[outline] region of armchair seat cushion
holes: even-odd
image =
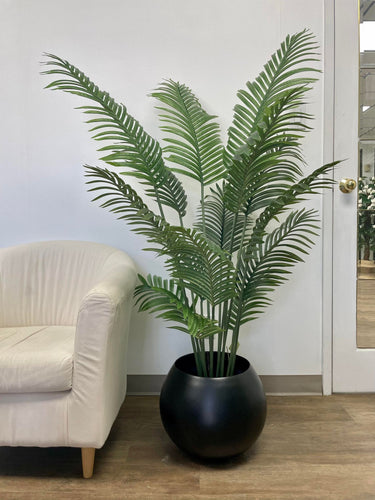
[[[63,391],[69,391],[72,387],[74,340],[76,327],[70,326],[16,326],[0,328],[0,393],[37,393]]]

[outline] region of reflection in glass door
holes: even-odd
[[[359,171],[358,194],[358,258],[357,281],[357,346],[361,348],[368,348],[375,347],[375,1],[361,0],[360,5],[360,56],[359,79],[360,94],[359,105]]]

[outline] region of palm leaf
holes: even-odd
[[[313,171],[310,175],[301,179],[296,183],[286,189],[265,208],[255,221],[252,233],[246,250],[247,254],[251,254],[256,247],[263,242],[266,228],[270,221],[277,218],[281,214],[287,210],[291,206],[305,200],[305,195],[317,194],[322,189],[329,188],[335,183],[334,179],[321,177],[332,171],[339,162],[338,161],[326,164]]]
[[[304,65],[316,59],[316,46],[313,40],[314,36],[306,30],[286,38],[279,49],[270,59],[254,82],[247,82],[245,90],[240,90],[237,95],[242,103],[235,105],[233,123],[228,132],[228,142],[225,154],[226,165],[229,173],[226,194],[227,207],[234,212],[245,210],[250,213],[265,207],[274,199],[278,197],[285,188],[296,181],[301,172],[298,164],[303,160],[300,150],[300,139],[309,129],[306,122],[311,116],[301,111],[301,105],[305,103],[305,95],[314,79],[307,76],[299,76],[300,73],[317,71]]]
[[[225,300],[232,298],[235,288],[235,274],[233,265],[228,255],[220,248],[209,242],[199,231],[178,226],[172,226],[166,222],[164,218],[154,214],[132,188],[124,182],[122,178],[113,172],[98,167],[86,166],[88,185],[93,186],[88,190],[99,193],[92,201],[102,200],[101,207],[108,208],[121,219],[127,220],[134,231],[145,236],[154,246],[146,249],[167,257],[166,266],[173,278],[181,280],[186,288],[214,306]]]
[[[298,176],[302,174],[299,164],[303,160],[300,150],[300,139],[306,127],[302,122],[298,112],[289,112],[289,109],[302,103],[301,97],[306,91],[306,87],[299,87],[285,92],[275,103],[268,108],[261,122],[236,152],[228,166],[227,182],[225,192],[226,203],[229,209],[234,212],[246,211],[248,214],[265,207],[285,189],[297,180]]]
[[[102,160],[111,165],[126,169],[126,174],[136,177],[147,186],[146,193],[157,201],[162,212],[161,205],[166,205],[176,210],[181,218],[186,214],[186,195],[180,182],[172,172],[165,166],[162,156],[161,148],[158,142],[146,133],[139,123],[128,113],[126,107],[122,104],[117,104],[113,98],[106,92],[102,91],[82,72],[67,61],[51,54],[45,54],[49,59],[45,64],[54,68],[43,72],[45,74],[60,75],[64,77],[50,83],[46,88],[62,91],[78,95],[96,103],[94,106],[84,106],[78,107],[86,114],[94,117],[86,121],[95,126],[89,130],[94,133],[93,138],[98,141],[116,141],[115,143],[102,147],[98,151],[110,151],[109,155],[103,156]]]
[[[216,184],[215,188],[211,188],[211,193],[205,199],[205,219],[203,223],[202,206],[199,207],[197,220],[194,226],[202,232],[204,227],[206,238],[213,242],[217,246],[230,253],[234,253],[238,251],[241,245],[241,234],[245,224],[246,226],[245,234],[246,238],[242,242],[245,245],[251,233],[252,223],[252,219],[248,216],[244,214],[238,214],[237,216],[225,206],[223,188]]]
[[[232,312],[231,325],[235,324],[235,317],[241,325],[257,317],[271,302],[269,295],[275,288],[285,282],[291,273],[290,268],[299,262],[303,262],[301,255],[307,254],[313,243],[312,237],[317,235],[318,226],[317,211],[302,209],[290,213],[284,222],[277,228],[265,236],[263,243],[251,248],[244,258],[247,264],[240,275],[244,286],[234,302]]]
[[[246,82],[246,90],[240,90],[237,95],[241,102],[235,106],[234,111],[233,125],[229,128],[226,159],[230,164],[230,160],[240,148],[245,145],[249,137],[256,131],[271,107],[275,105],[284,95],[295,87],[304,88],[308,87],[316,79],[305,76],[298,76],[302,73],[307,73],[318,70],[305,65],[317,61],[317,46],[314,41],[314,37],[307,29],[293,35],[288,35],[277,51],[271,57],[264,67],[264,71],[261,72],[254,82]],[[298,115],[299,119],[306,119],[310,116],[299,111]]]
[[[182,290],[174,280],[168,280],[155,276],[148,275],[146,279],[138,274],[141,284],[136,287],[135,292],[136,302],[139,306],[139,311],[148,311],[154,313],[158,313],[156,316],[173,323],[172,328],[185,332],[196,338],[201,339],[217,334],[222,330],[217,326],[216,322],[196,313],[193,306],[187,304]]]
[[[97,193],[92,201],[101,201],[101,208],[107,208],[113,213],[117,215],[118,219],[127,221],[134,232],[144,235],[150,241],[154,241],[159,243],[162,236],[168,232],[169,225],[163,217],[157,215],[151,210],[147,206],[133,188],[129,185],[117,174],[107,169],[85,165],[86,171],[85,176],[89,179],[87,183],[90,187],[87,191]]]
[[[202,107],[197,98],[188,87],[172,80],[167,80],[161,84],[151,95],[166,106],[156,108],[161,111],[160,118],[164,125],[160,129],[169,134],[165,140],[168,144],[163,150],[170,155],[166,158],[174,164],[174,171],[191,177],[205,186],[221,179],[225,172],[222,159],[223,147],[219,133],[219,126],[214,120],[215,116],[209,115]]]
[[[266,229],[271,220],[277,220],[278,216],[286,211],[291,206],[304,200],[306,195],[316,194],[321,188],[330,188],[335,180],[321,177],[331,171],[338,162],[333,162],[318,168],[309,175],[287,189],[271,203],[267,207],[258,217],[254,223],[252,233],[244,245],[242,254],[239,256],[238,269],[238,290],[237,297],[243,296],[243,290],[246,285],[246,276],[249,272],[249,257],[258,254],[260,248],[263,248],[264,240],[267,236]],[[270,302],[266,295],[274,289],[265,287],[263,288],[264,295],[252,302],[253,312],[255,316],[260,312],[262,307],[267,306]],[[239,301],[235,300],[232,317],[238,309]],[[258,292],[261,292],[259,287]],[[247,320],[241,321],[246,322]]]
[[[180,228],[174,227],[174,232],[167,248],[164,253],[170,256],[166,262],[166,266],[171,276],[177,279],[181,279],[186,287],[202,299],[207,301],[211,306],[215,306],[223,302],[232,298],[235,291],[235,269],[228,255],[222,249],[206,239],[200,232],[193,229]]]

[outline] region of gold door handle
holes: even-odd
[[[353,191],[356,188],[357,184],[356,180],[349,178],[343,178],[339,183],[339,188],[341,192],[345,193],[349,193]]]

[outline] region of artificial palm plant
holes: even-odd
[[[301,140],[310,128],[307,124],[312,117],[300,109],[313,82],[311,62],[318,60],[313,34],[306,30],[286,38],[256,79],[237,94],[239,102],[234,109],[233,124],[229,127],[227,145],[223,146],[216,117],[207,113],[187,86],[171,80],[164,81],[151,95],[159,101],[161,129],[165,134],[165,145],[163,149],[128,112],[124,104],[119,104],[106,92],[100,90],[84,73],[64,59],[48,53],[46,74],[59,76],[47,88],[76,94],[89,100],[90,104],[79,107],[87,116],[94,139],[104,144],[99,150],[105,154],[100,159],[109,165],[120,169],[120,173],[97,166],[86,166],[87,182],[101,204],[129,223],[134,231],[145,236],[151,250],[164,257],[169,280],[156,276],[139,277],[140,282],[135,293],[140,310],[152,312],[190,335],[198,375],[213,377],[233,374],[241,326],[259,315],[270,302],[270,293],[286,280],[292,266],[301,261],[312,245],[318,222],[316,210],[290,207],[331,184],[331,180],[321,176],[333,168],[333,163],[320,167],[304,177],[301,167],[304,163],[301,151]],[[187,198],[180,179],[176,174],[194,179],[200,192],[200,202],[194,227],[185,226]],[[153,211],[127,181],[130,176],[136,177],[144,186],[144,195],[152,199],[157,210]],[[277,221],[277,226],[269,229],[271,221]]]

